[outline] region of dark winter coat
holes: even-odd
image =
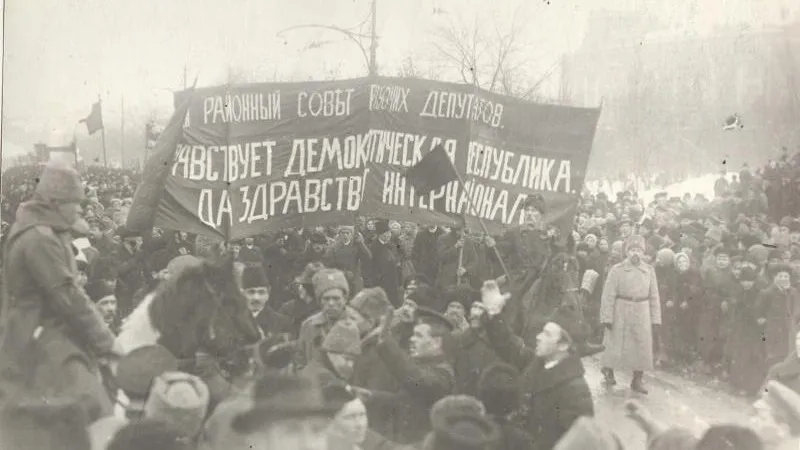
[[[526,284],[530,286],[539,276],[550,256],[550,239],[540,230],[523,225],[509,230],[502,238],[497,240],[497,247],[504,256],[504,261],[511,271],[512,283],[518,284],[528,279]]]
[[[254,245],[250,248],[244,246],[240,249],[236,259],[243,264],[248,267],[264,267],[264,258],[262,250]]]
[[[400,258],[396,246],[390,242],[383,243],[376,239],[369,247],[372,257],[369,273],[364,275],[369,279],[364,282],[371,287],[380,287],[384,289],[391,304],[395,307],[400,307],[402,300],[400,293],[401,281],[400,266],[399,268]]]
[[[425,276],[431,283],[435,283],[438,276],[439,262],[436,247],[437,240],[444,232],[439,228],[432,232],[427,227],[418,231],[414,241],[412,253],[412,258],[416,272]]]
[[[329,248],[323,261],[326,267],[338,269],[344,272],[348,280],[351,292],[356,293],[361,291],[364,286],[364,282],[361,267],[370,263],[372,256],[370,251],[365,243],[358,243],[354,241],[350,244],[346,245],[342,242],[337,242]]]
[[[763,381],[767,371],[764,340],[764,326],[758,323],[759,318],[763,317],[764,311],[759,310],[758,299],[758,290],[754,287],[747,292],[740,286],[735,295],[736,302],[733,313],[734,317],[732,327],[734,331],[726,344],[726,353],[730,365],[729,370],[730,376],[729,381],[734,388],[745,391],[749,394],[755,394]]]
[[[401,388],[400,382],[392,375],[390,367],[385,363],[378,352],[377,343],[377,335],[373,333],[362,340],[362,355],[357,359],[353,370],[352,385],[376,392],[386,392],[390,393],[399,392]],[[400,406],[398,402],[380,401],[384,398],[379,396],[374,399],[368,398],[366,400],[370,428],[384,436],[392,438],[396,435],[394,418]],[[401,348],[405,348],[405,344],[410,334],[410,324],[401,324],[393,327],[392,331],[395,339],[401,343]]]
[[[109,354],[113,345],[114,337],[91,301],[75,283],[77,271],[71,240],[70,225],[65,223],[61,215],[41,203],[23,203],[17,211],[16,220],[10,231],[4,255],[3,277],[5,281],[1,319],[0,354],[0,377],[6,387],[27,385],[47,396],[70,395],[86,395],[94,400],[92,421],[100,414],[110,412],[110,403],[97,377],[94,356]]]
[[[140,288],[146,284],[146,280],[144,273],[143,252],[131,253],[124,244],[119,244],[114,254],[117,264],[118,278],[115,293],[118,303],[118,308],[120,316],[125,317],[133,311],[133,296]]]
[[[523,397],[523,406],[520,416],[525,430],[530,433],[534,441],[534,449],[548,450],[553,448],[560,438],[569,430],[576,419],[582,416],[592,417],[594,413],[592,397],[587,383],[584,378],[584,368],[579,358],[575,355],[571,355],[550,369],[545,369],[544,361],[535,356],[535,350],[525,345],[520,338],[513,335],[508,327],[498,315],[485,321],[490,341],[501,358],[521,371],[520,386]]]
[[[469,327],[466,331],[454,333],[452,338],[454,361],[453,366],[455,373],[458,393],[477,397],[478,381],[483,370],[501,359],[492,347],[484,330]]]
[[[465,237],[463,248],[463,255],[461,250],[455,246],[460,237],[454,232],[450,232],[439,237],[436,244],[439,267],[438,276],[435,284],[441,291],[448,287],[457,285],[458,278],[457,273],[459,265],[459,255],[462,254],[461,262],[461,266],[465,268],[468,274],[476,272],[478,267],[477,245],[474,241]],[[467,282],[466,274],[461,282]]]
[[[784,360],[789,354],[794,345],[795,339],[795,325],[800,317],[800,294],[793,288],[783,291],[773,284],[760,293],[758,301],[760,310],[764,311],[766,320],[764,337],[766,349],[767,365],[773,365]]]
[[[533,439],[529,434],[519,427],[504,418],[497,418],[493,417],[494,422],[497,424],[500,430],[500,441],[493,447],[497,450],[532,450],[537,447],[534,446]]]
[[[267,338],[279,334],[291,334],[293,331],[293,325],[290,318],[276,311],[268,305],[267,305],[254,317],[257,323],[263,332],[266,339]]]
[[[698,324],[698,329],[701,339],[698,344],[699,352],[706,361],[713,364],[722,362],[724,348],[730,328],[729,324],[732,316],[732,303],[735,289],[739,285],[730,269],[721,270],[714,268],[709,270],[704,278],[704,295],[699,309]],[[728,305],[727,310],[723,308],[723,303]]]
[[[398,410],[395,418],[395,434],[391,439],[396,442],[403,444],[417,443],[422,440],[431,429],[430,416],[430,410],[435,402],[455,391],[455,379],[452,367],[446,360],[444,356],[436,358],[413,358],[400,348],[396,340],[389,338],[377,345],[378,353],[402,388],[398,392],[388,393],[386,398],[399,404]]]
[[[311,301],[307,302],[295,295],[295,297],[284,303],[280,308],[278,312],[282,315],[288,317],[291,322],[291,332],[294,337],[297,337],[297,335],[303,322],[311,316],[320,311],[320,307],[318,302],[312,299]]]

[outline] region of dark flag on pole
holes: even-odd
[[[141,181],[134,195],[126,223],[126,229],[143,232],[150,232],[155,225],[156,218],[161,200],[165,192],[165,185],[177,147],[183,137],[183,126],[190,107],[197,79],[194,84],[189,90],[183,92],[181,96],[181,103],[176,110],[166,128],[160,133],[154,146],[152,155],[147,161],[144,168]]]
[[[459,177],[453,164],[441,143],[438,145],[418,162],[406,171],[405,176],[410,185],[413,186],[417,195],[426,195],[435,190],[438,189],[452,181],[458,180]]]
[[[88,132],[90,135],[103,128],[103,122],[102,115],[101,104],[98,100],[92,107],[90,114],[85,118],[80,120],[80,123],[85,123],[87,127]]]

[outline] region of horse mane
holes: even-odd
[[[228,257],[212,261],[203,260],[200,264],[186,267],[178,275],[161,283],[157,289],[149,308],[149,317],[153,326],[160,334],[159,343],[179,358],[192,358],[197,350],[215,339],[216,329],[212,330],[212,324],[219,318],[228,319],[222,334],[234,341],[238,334],[244,334],[243,340],[257,339],[257,326],[251,316],[237,282],[233,267],[233,258]],[[245,323],[247,319],[252,320],[253,324]]]

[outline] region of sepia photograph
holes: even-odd
[[[0,163],[0,450],[779,450],[800,448],[800,2],[793,0],[31,0],[2,0]]]

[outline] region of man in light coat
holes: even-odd
[[[653,370],[653,340],[657,333],[657,328],[661,323],[661,308],[658,289],[658,285],[654,268],[642,261],[645,245],[645,239],[638,235],[630,235],[625,243],[626,259],[612,267],[608,274],[602,295],[600,315],[600,321],[605,328],[604,343],[606,349],[601,358],[602,369],[607,385],[616,385],[614,370],[633,370],[632,390],[639,393],[646,394],[643,382],[643,371]]]

